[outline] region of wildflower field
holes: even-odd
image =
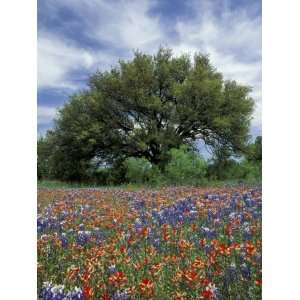
[[[121,189],[38,189],[38,217],[37,221],[38,239],[38,297],[45,300],[56,299],[74,300],[101,299],[162,299],[261,299],[261,189],[240,187],[214,188],[175,188],[168,187],[156,191],[147,189],[136,191]]]

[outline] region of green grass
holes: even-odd
[[[69,183],[56,180],[39,180],[37,184],[37,187],[40,188],[54,189],[65,188],[78,188],[89,187],[91,186],[87,184],[73,183]]]
[[[140,184],[126,184],[114,186],[105,185],[107,186],[85,183],[72,183],[64,182],[56,180],[38,180],[37,187],[40,189],[59,189],[82,188],[101,188],[105,189],[110,188],[114,188],[118,189],[119,188],[131,190],[147,189],[165,187],[169,184],[160,185],[152,186],[154,185]],[[257,180],[251,179],[253,180],[226,180],[222,181],[218,180],[208,181],[200,185],[202,187],[222,187],[226,186],[231,187],[244,185],[248,187],[255,186],[261,186],[261,180]],[[168,185],[173,187],[174,185]],[[189,185],[184,185],[187,186]]]

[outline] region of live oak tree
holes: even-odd
[[[228,154],[242,154],[248,139],[248,134],[253,106],[253,101],[249,95],[250,88],[239,84],[234,81],[224,80],[222,75],[211,64],[207,55],[196,54],[192,60],[188,55],[174,57],[171,50],[162,48],[153,56],[136,51],[132,61],[119,61],[119,65],[104,73],[99,71],[90,77],[88,89],[71,97],[59,112],[55,127],[51,134],[54,166],[58,170],[56,176],[65,179],[80,179],[90,166],[92,161],[96,161],[98,165],[105,163],[113,164],[124,161],[128,157],[142,157],[163,169],[169,159],[168,155],[170,148],[178,148],[184,144],[192,146],[196,140],[201,139],[212,148],[224,148]]]

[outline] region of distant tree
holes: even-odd
[[[254,143],[250,144],[248,147],[247,155],[247,159],[250,161],[257,162],[261,162],[262,160],[262,136],[257,136]]]
[[[50,162],[51,150],[48,143],[46,138],[44,137],[40,137],[37,142],[37,175],[38,179],[42,179],[49,178],[50,176],[49,172],[50,166],[49,167]]]
[[[171,50],[162,48],[153,56],[136,51],[133,61],[120,61],[118,66],[104,72],[97,72],[89,79],[89,89],[71,97],[67,104],[60,110],[54,130],[51,134],[53,158],[57,176],[62,179],[70,179],[75,180],[83,178],[91,159],[95,157],[112,165],[120,165],[128,157],[143,157],[153,164],[163,169],[169,160],[169,149],[178,148],[183,144],[192,145],[197,139],[201,139],[212,148],[223,147],[231,154],[240,154],[244,152],[248,139],[248,132],[253,106],[253,100],[249,97],[250,87],[240,85],[233,81],[224,81],[222,75],[210,64],[208,56],[197,53],[192,61],[188,55],[173,58]]]
[[[261,179],[262,153],[262,137],[258,136],[254,143],[249,143],[246,148],[245,152],[241,160],[234,160],[230,153],[226,147],[216,147],[214,150],[213,157],[209,166],[208,174],[212,178],[223,180],[230,179]]]
[[[231,178],[232,174],[232,171],[237,163],[232,157],[232,153],[229,148],[225,145],[216,145],[218,146],[214,147],[212,155],[211,162],[209,166],[209,171],[208,173],[210,177],[223,180],[223,179],[227,179]]]

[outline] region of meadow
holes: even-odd
[[[261,299],[261,200],[261,187],[232,186],[230,187],[167,187],[152,189],[108,188],[104,189],[92,188],[38,188],[38,216],[37,220],[38,240],[37,246],[38,256],[38,299],[51,300],[82,300],[95,299],[99,300],[152,299],[235,299]]]

